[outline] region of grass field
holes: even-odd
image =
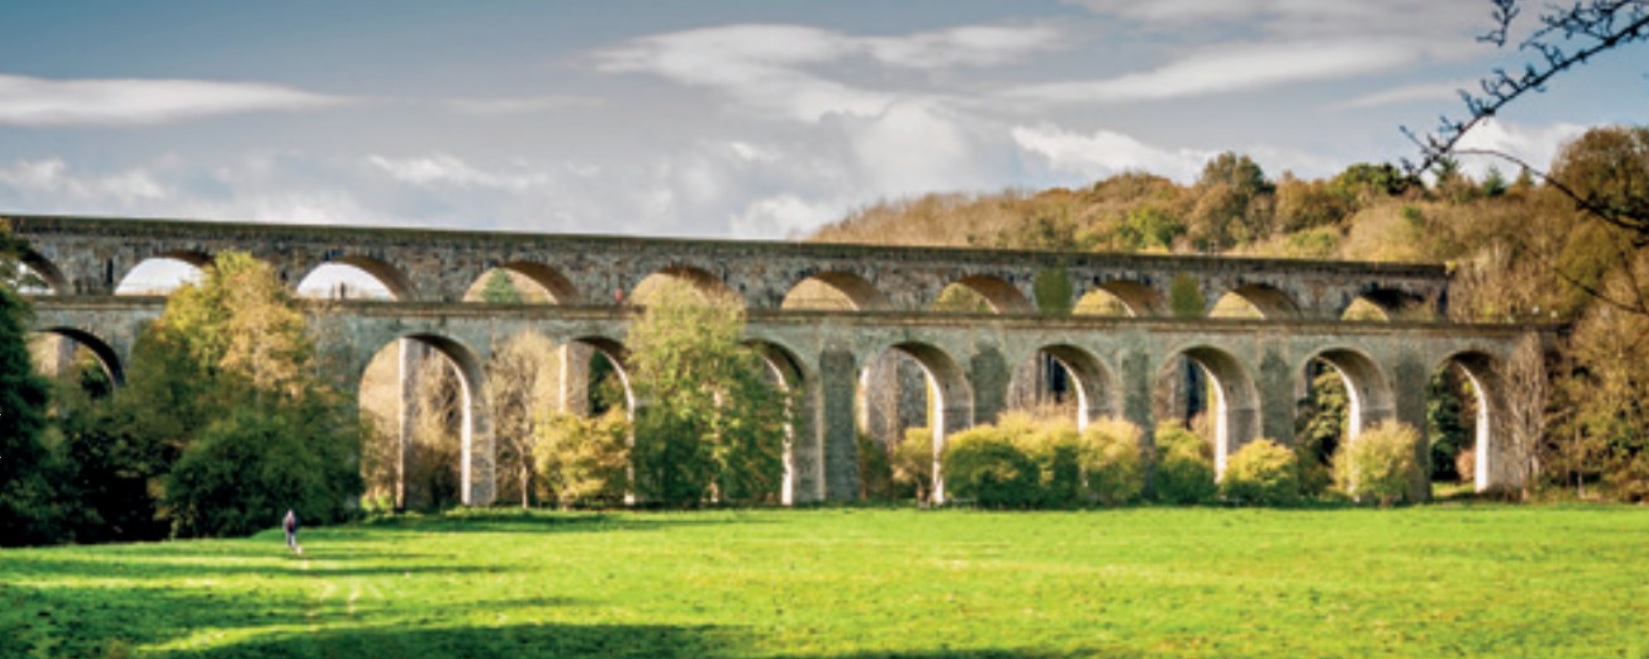
[[[1435,506],[1396,510],[1253,510],[1148,508],[1070,513],[1004,513],[856,509],[587,514],[493,512],[379,520],[347,527],[305,529],[303,557],[287,554],[278,530],[242,540],[0,551],[0,656],[410,657],[597,656],[674,657],[1040,657],[1180,654],[1218,656],[1649,656],[1649,508]]]

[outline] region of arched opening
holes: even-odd
[[[31,337],[29,347],[33,363],[42,375],[79,390],[95,398],[107,395],[116,387],[124,384],[125,376],[118,356],[110,346],[95,335],[74,328],[55,327],[39,331]]]
[[[63,294],[71,292],[72,288],[66,276],[53,263],[31,250],[26,250],[18,261],[18,292],[27,295],[40,295]]]
[[[409,280],[397,270],[383,262],[362,257],[343,257],[318,266],[301,279],[296,288],[298,296],[314,299],[343,300],[411,300],[412,287]]]
[[[1255,319],[1276,319],[1295,318],[1300,316],[1300,309],[1297,303],[1285,292],[1275,287],[1263,284],[1245,284],[1232,289],[1221,296],[1209,310],[1208,316],[1212,318]]]
[[[615,303],[631,302],[644,306],[664,289],[672,283],[686,283],[706,301],[718,298],[723,298],[736,301],[741,307],[745,306],[743,298],[730,288],[719,278],[705,270],[691,266],[677,265],[661,269],[649,275],[636,284],[628,294],[621,290],[615,292]]]
[[[554,268],[543,264],[528,262],[509,262],[490,269],[484,273],[469,287],[463,298],[463,302],[479,302],[501,304],[557,304],[566,305],[582,303],[582,299],[573,283]]]
[[[373,357],[362,376],[358,397],[361,415],[370,432],[363,440],[362,463],[369,503],[400,509],[439,509],[459,504],[474,505],[489,503],[491,486],[493,457],[490,445],[478,447],[476,439],[487,431],[479,425],[484,377],[480,362],[468,348],[447,337],[430,334],[410,334],[388,344]]]
[[[1071,345],[1056,345],[1043,348],[1016,368],[1009,381],[1007,409],[1028,412],[1037,417],[1070,419],[1082,430],[1091,421],[1118,415],[1116,386],[1108,370],[1089,352]]]
[[[977,275],[959,279],[944,288],[929,306],[930,311],[938,313],[973,313],[1028,314],[1036,312],[1036,307],[1027,297],[1011,284],[996,277]]]
[[[780,497],[781,505],[794,505],[800,489],[816,490],[817,485],[814,478],[822,458],[822,446],[816,441],[805,441],[815,436],[810,432],[811,420],[806,412],[810,408],[802,395],[805,390],[804,371],[798,358],[785,347],[767,341],[753,341],[749,343],[762,358],[765,365],[764,379],[771,386],[784,393],[785,415],[786,420],[783,444],[783,473]],[[821,494],[815,491],[809,493],[812,497]]]
[[[1394,393],[1389,381],[1373,360],[1361,352],[1348,349],[1330,349],[1309,359],[1303,368],[1297,393],[1295,440],[1301,460],[1311,460],[1302,465],[1303,487],[1309,491],[1324,491],[1331,482],[1331,467],[1335,454],[1365,430],[1380,422],[1395,417]]]
[[[1369,290],[1352,299],[1341,311],[1340,318],[1347,321],[1366,322],[1421,321],[1435,320],[1435,316],[1422,298],[1399,290],[1378,288]]]
[[[1232,355],[1213,347],[1199,346],[1183,350],[1166,361],[1159,373],[1153,392],[1153,415],[1159,421],[1176,421],[1196,430],[1213,448],[1216,475],[1223,476],[1227,458],[1244,445],[1260,437],[1260,402],[1256,387],[1246,367]]]
[[[1109,281],[1101,284],[1085,293],[1078,301],[1073,309],[1073,315],[1085,315],[1119,317],[1142,317],[1159,315],[1162,307],[1160,296],[1151,288],[1138,282],[1124,281]]]
[[[949,435],[973,425],[973,394],[960,365],[941,349],[922,343],[899,343],[884,350],[865,362],[859,374],[855,403],[859,439],[861,490],[871,485],[867,470],[878,459],[884,459],[892,473],[905,475],[904,487],[893,490],[900,494],[912,494],[942,504],[945,496],[940,458]],[[860,492],[875,497],[894,493]]]
[[[1488,355],[1476,352],[1464,352],[1449,357],[1433,370],[1427,389],[1427,421],[1426,436],[1429,449],[1430,474],[1434,486],[1445,488],[1454,487],[1479,493],[1496,484],[1500,447],[1494,444],[1494,417],[1496,360]]]
[[[840,272],[828,272],[814,275],[797,283],[787,294],[781,305],[781,309],[843,311],[866,311],[891,309],[892,305],[888,298],[870,282],[855,274]]]
[[[486,365],[488,404],[496,449],[497,501],[518,501],[522,508],[529,508],[538,499],[544,484],[538,476],[536,449],[542,432],[541,425],[549,421],[544,412],[560,410],[564,351],[549,338],[528,328],[494,346]]]
[[[115,289],[115,295],[144,296],[167,296],[185,283],[195,283],[200,281],[203,271],[212,261],[210,256],[202,253],[184,252],[172,252],[143,260],[125,274]]]

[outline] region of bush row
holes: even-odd
[[[1016,509],[1128,504],[1144,499],[1148,490],[1158,502],[1183,505],[1219,501],[1240,505],[1279,506],[1327,495],[1386,505],[1409,500],[1422,480],[1418,433],[1404,424],[1386,423],[1367,430],[1335,455],[1332,486],[1303,475],[1312,466],[1287,447],[1267,438],[1251,442],[1228,457],[1224,478],[1216,483],[1213,451],[1208,442],[1180,424],[1166,423],[1156,429],[1152,448],[1145,447],[1140,429],[1122,420],[1099,420],[1080,432],[1069,422],[1040,421],[1024,414],[1008,414],[998,424],[978,426],[951,437],[940,458],[947,498],[987,508]],[[902,455],[921,463],[924,447],[931,447],[931,433],[914,429],[891,453],[896,464]],[[1148,475],[1154,472],[1153,487],[1147,488]]]

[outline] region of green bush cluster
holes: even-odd
[[[1193,504],[1211,500],[1217,492],[1216,478],[1211,447],[1205,440],[1182,425],[1170,421],[1159,425],[1155,434],[1155,493],[1159,501],[1175,504]]]
[[[1070,422],[1046,422],[1021,414],[1008,414],[996,425],[982,425],[951,437],[943,453],[942,466],[949,497],[991,508],[1048,508],[1071,507],[1087,503],[1115,505],[1136,501],[1144,490],[1146,466],[1138,429],[1123,421],[1100,421],[1081,433]]]
[[[1259,439],[1242,447],[1228,459],[1226,471],[1220,485],[1221,496],[1228,502],[1246,505],[1287,505],[1299,502],[1300,488],[1295,454],[1287,448],[1270,439]]]
[[[1412,487],[1424,476],[1418,455],[1421,440],[1418,432],[1414,428],[1399,422],[1383,422],[1361,433],[1337,454],[1335,461],[1335,478],[1337,487],[1356,501],[1374,501],[1385,507],[1400,501],[1411,500]]]

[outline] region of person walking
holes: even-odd
[[[289,509],[286,513],[283,522],[283,527],[285,531],[288,548],[298,554],[302,555],[302,548],[297,542],[296,538],[299,526],[298,520],[293,510]]]

